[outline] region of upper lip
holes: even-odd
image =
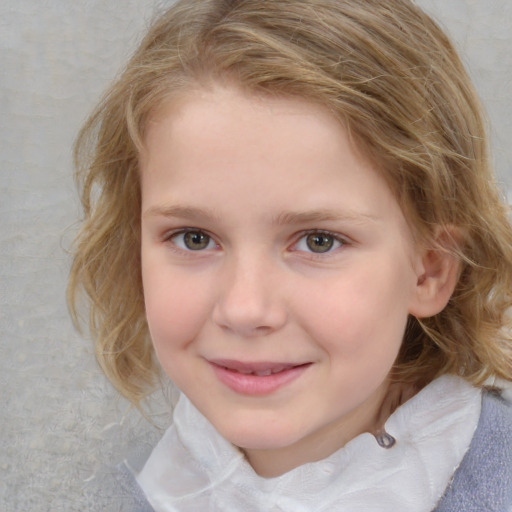
[[[235,371],[246,373],[251,373],[269,371],[274,373],[280,371],[303,365],[308,363],[273,362],[268,361],[246,362],[228,359],[214,359],[209,361],[210,363]]]

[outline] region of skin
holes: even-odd
[[[148,125],[141,163],[142,203],[142,269],[147,319],[157,356],[166,373],[225,438],[242,449],[255,471],[266,478],[278,475],[302,464],[327,457],[360,433],[377,430],[382,420],[380,412],[389,390],[389,374],[401,345],[408,315],[426,316],[444,307],[445,299],[438,294],[442,266],[417,247],[400,207],[382,177],[349,140],[343,126],[323,108],[296,98],[254,97],[228,85],[195,92],[160,109]],[[236,392],[220,381],[210,361],[228,359],[251,364],[260,362],[308,364],[298,377],[275,391],[254,397]],[[319,252],[313,236],[320,237],[323,252]]]

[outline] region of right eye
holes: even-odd
[[[198,230],[188,230],[173,234],[168,238],[180,249],[186,251],[200,251],[208,249],[214,249],[217,245],[211,237],[205,232]]]

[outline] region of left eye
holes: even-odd
[[[179,248],[186,251],[199,251],[207,249],[211,249],[216,247],[214,240],[205,232],[197,230],[198,231],[192,230],[174,234],[170,239]]]
[[[325,232],[311,232],[300,238],[295,246],[295,250],[310,252],[318,254],[326,253],[342,246],[343,242],[333,235]]]

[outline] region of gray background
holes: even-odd
[[[116,395],[95,365],[90,341],[77,336],[69,322],[64,297],[68,260],[65,250],[73,236],[79,212],[72,176],[70,149],[77,130],[107,84],[113,79],[152,17],[158,4],[155,0],[52,0],[0,0],[0,163],[1,167],[0,204],[0,511],[113,511],[121,509],[107,467],[120,459],[135,445],[151,446],[169,420],[166,402],[158,395],[151,404],[151,425]],[[505,193],[512,188],[512,101],[509,93],[512,83],[512,2],[508,0],[420,0],[422,4],[449,30],[462,53],[490,115],[496,168]]]

